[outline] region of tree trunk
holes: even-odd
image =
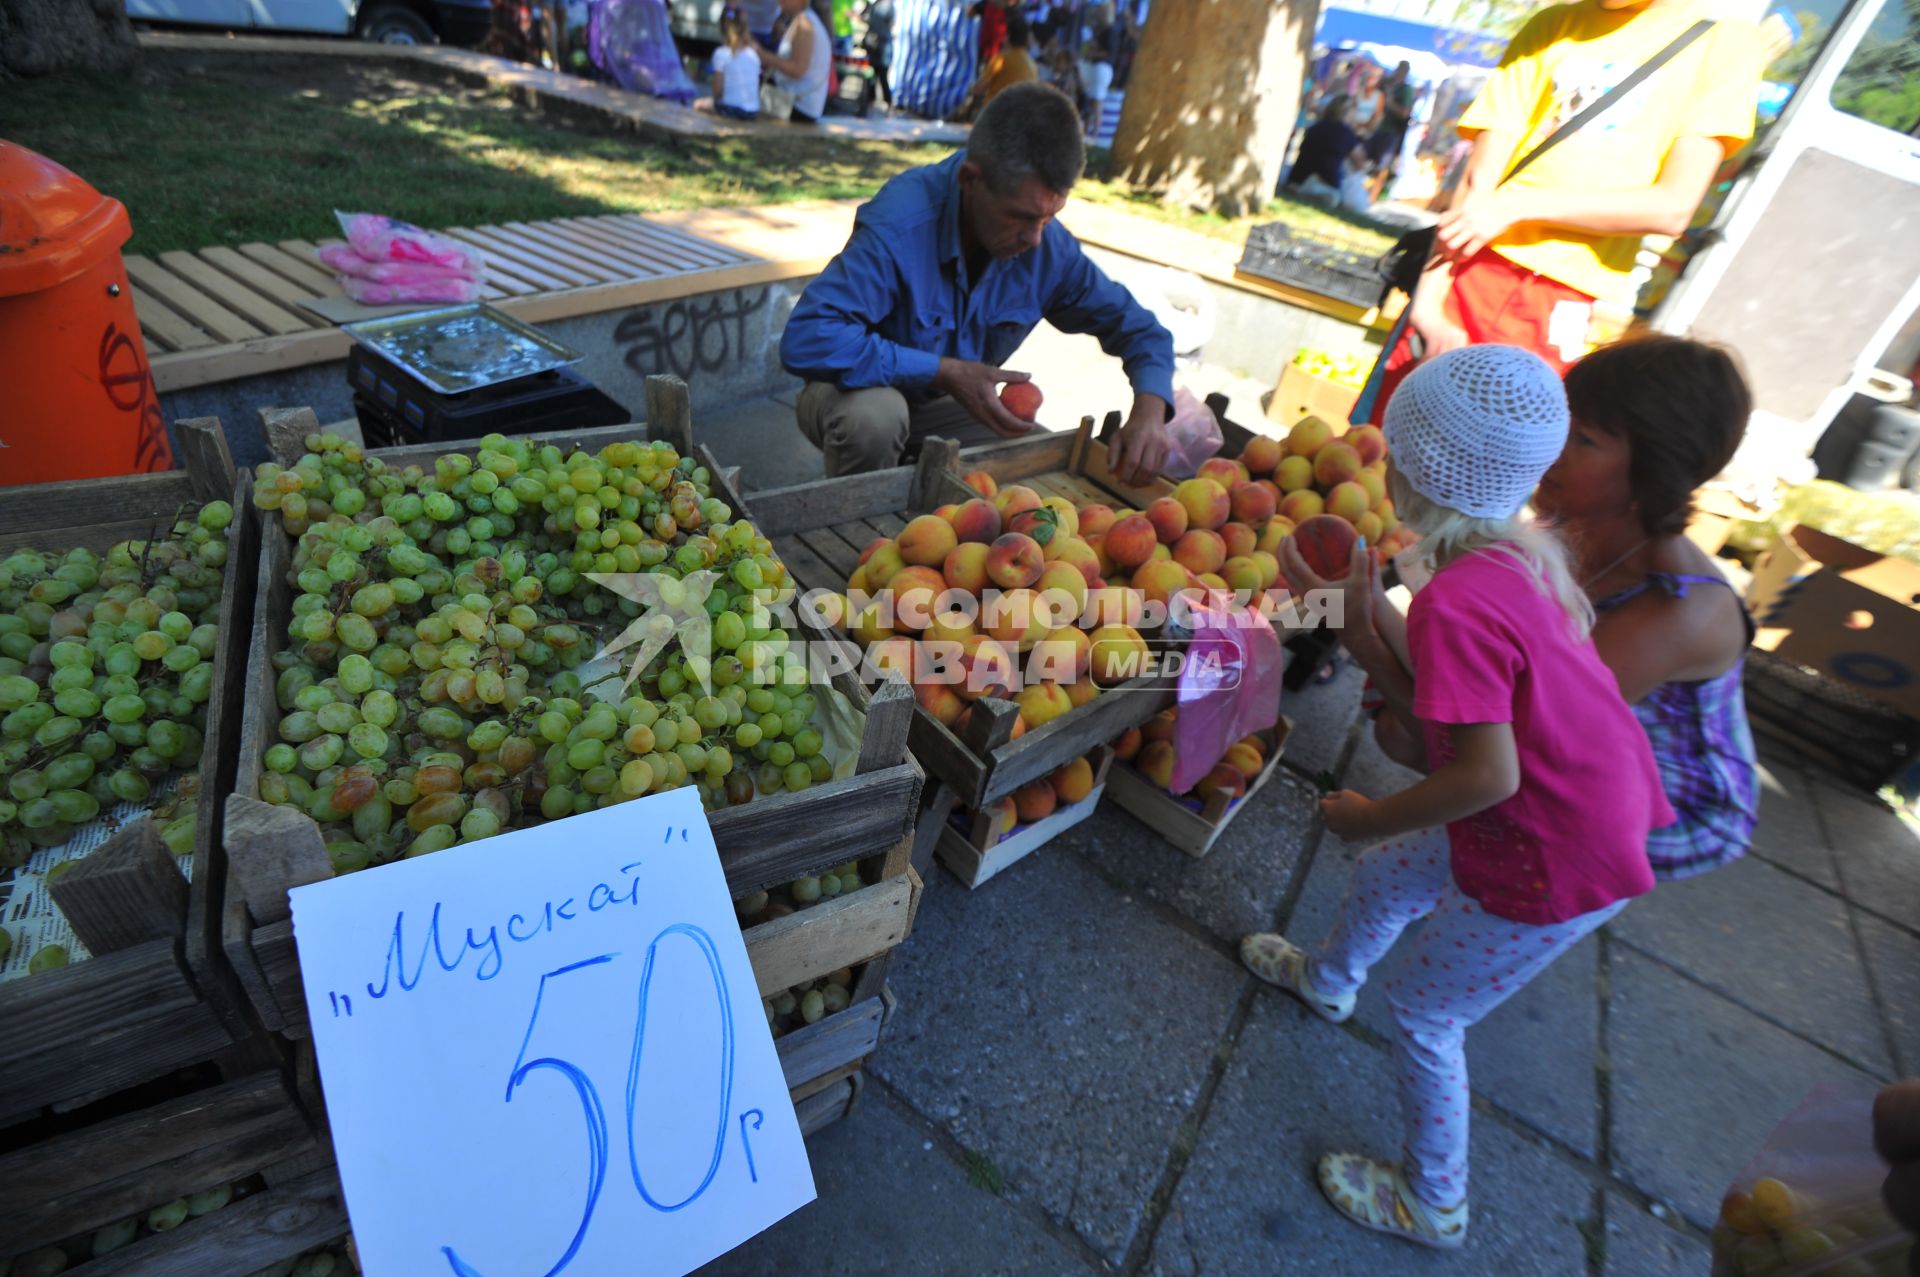
[[[1165,202],[1237,216],[1260,210],[1275,189],[1297,114],[1303,74],[1309,64],[1318,0],[1156,0],[1134,62],[1113,149],[1113,177],[1159,194]]]
[[[0,0],[0,80],[42,76],[56,71],[79,70],[123,75],[134,68],[139,51],[122,0]]]

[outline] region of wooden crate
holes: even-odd
[[[836,676],[834,684],[867,718],[855,775],[794,794],[773,795],[708,815],[730,891],[737,898],[851,861],[860,861],[864,887],[744,932],[762,994],[776,992],[847,966],[868,965],[868,981],[853,991],[855,1002],[878,995],[884,981],[882,957],[906,938],[921,882],[909,868],[909,835],[923,775],[905,751],[913,699],[904,681],[888,682],[870,694],[851,674]],[[291,603],[289,540],[276,522],[264,527],[235,789],[228,803],[228,846],[237,885],[226,901],[222,941],[250,1000],[267,1027],[296,1039],[307,1034],[307,1015],[286,895],[291,887],[332,877],[318,828],[304,813],[263,803],[258,797],[264,749],[274,739],[278,715],[270,657],[283,640]],[[677,378],[657,377],[648,379],[648,438],[668,438],[686,455],[698,455],[714,477],[716,495],[743,514],[747,508],[710,455],[693,444],[685,386]],[[262,414],[271,442],[284,456],[298,450],[298,438],[318,426],[310,411]],[[554,436],[552,442],[592,450],[642,433],[637,426],[618,426]],[[392,466],[430,461],[449,445],[373,450]],[[816,631],[806,631],[808,642],[829,641]]]
[[[1057,809],[1043,820],[1015,829],[997,841],[988,842],[992,835],[991,818],[985,811],[967,812],[969,828],[964,831],[954,823],[962,813],[953,813],[942,830],[936,848],[939,858],[968,888],[976,888],[1001,871],[1032,854],[1061,833],[1089,818],[1100,803],[1115,754],[1111,746],[1100,746],[1094,753],[1094,787],[1084,800]]]
[[[192,881],[188,883],[146,819],[118,831],[54,885],[53,898],[93,957],[64,968],[0,984],[0,1126],[52,1107],[73,1108],[210,1058],[255,1030],[243,994],[219,951],[217,923],[227,880],[218,797],[231,781],[259,523],[244,506],[217,419],[178,422],[181,449],[194,470],[0,489],[0,553],[30,545],[104,550],[119,540],[150,535],[188,503],[223,497],[236,502],[218,626],[220,638],[200,764],[202,793]]]
[[[949,440],[927,440],[917,464],[755,493],[750,503],[754,520],[805,587],[843,591],[865,545],[875,537],[896,535],[911,517],[977,495],[958,480],[962,471],[983,470],[1002,484],[1022,483],[1043,494],[1141,508],[1172,489],[1164,479],[1133,486],[1110,472],[1088,417],[1075,434],[1057,433],[959,452]],[[955,804],[977,810],[1107,742],[1171,704],[1176,679],[1144,675],[1119,686],[1015,741],[1011,737],[1017,710],[1010,701],[980,698],[964,733],[957,733],[915,705],[910,742],[913,754],[925,768],[931,781],[923,798],[912,863],[925,875],[948,817]],[[1118,414],[1109,414],[1108,429],[1118,426]]]
[[[1108,777],[1107,786],[1115,802],[1187,854],[1197,858],[1207,855],[1231,821],[1247,807],[1256,793],[1267,784],[1278,768],[1293,723],[1284,717],[1274,728],[1258,733],[1268,748],[1265,765],[1241,799],[1232,800],[1215,793],[1205,804],[1173,795],[1125,762],[1115,764]]]

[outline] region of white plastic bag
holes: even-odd
[[[1211,409],[1184,387],[1175,387],[1174,417],[1168,423],[1169,450],[1161,471],[1165,476],[1176,480],[1194,477],[1202,463],[1219,452],[1224,443],[1222,431]]]

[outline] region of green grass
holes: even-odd
[[[965,1160],[965,1170],[969,1183],[978,1188],[997,1196],[1003,1195],[1005,1187],[1003,1174],[987,1156],[968,1150]]]
[[[219,244],[338,235],[331,210],[384,212],[431,227],[602,213],[868,196],[896,171],[943,156],[945,149],[801,137],[660,144],[594,125],[535,113],[498,93],[446,82],[419,68],[330,56],[192,55],[149,51],[142,82],[127,84],[82,76],[14,83],[0,97],[0,134],[60,162],[128,206],[135,229],[128,251],[149,254]]]

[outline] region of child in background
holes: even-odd
[[[1435,356],[1410,374],[1389,406],[1385,423],[1393,498],[1402,520],[1419,532],[1436,572],[1401,619],[1377,592],[1372,555],[1357,546],[1346,583],[1343,642],[1359,654],[1395,649],[1403,672],[1381,688],[1391,703],[1423,725],[1432,774],[1400,793],[1378,800],[1339,790],[1322,801],[1327,827],[1341,838],[1383,840],[1359,856],[1345,902],[1329,936],[1311,956],[1278,934],[1249,935],[1240,944],[1245,965],[1331,1022],[1349,1019],[1367,974],[1410,925],[1425,919],[1384,988],[1398,1028],[1395,1054],[1407,1131],[1400,1165],[1344,1151],[1319,1160],[1318,1183],[1334,1206],[1357,1224],[1431,1247],[1457,1249],[1467,1237],[1468,1092],[1464,1032],[1654,883],[1645,849],[1649,833],[1674,821],[1647,740],[1588,636],[1593,614],[1558,541],[1519,514],[1567,438],[1570,416],[1559,376],[1541,357],[1509,346],[1475,346]]]
[[[740,11],[730,6],[722,14],[720,26],[722,41],[712,57],[712,92],[715,112],[729,118],[752,120],[758,119],[761,70],[760,58],[751,41],[745,19]]]

